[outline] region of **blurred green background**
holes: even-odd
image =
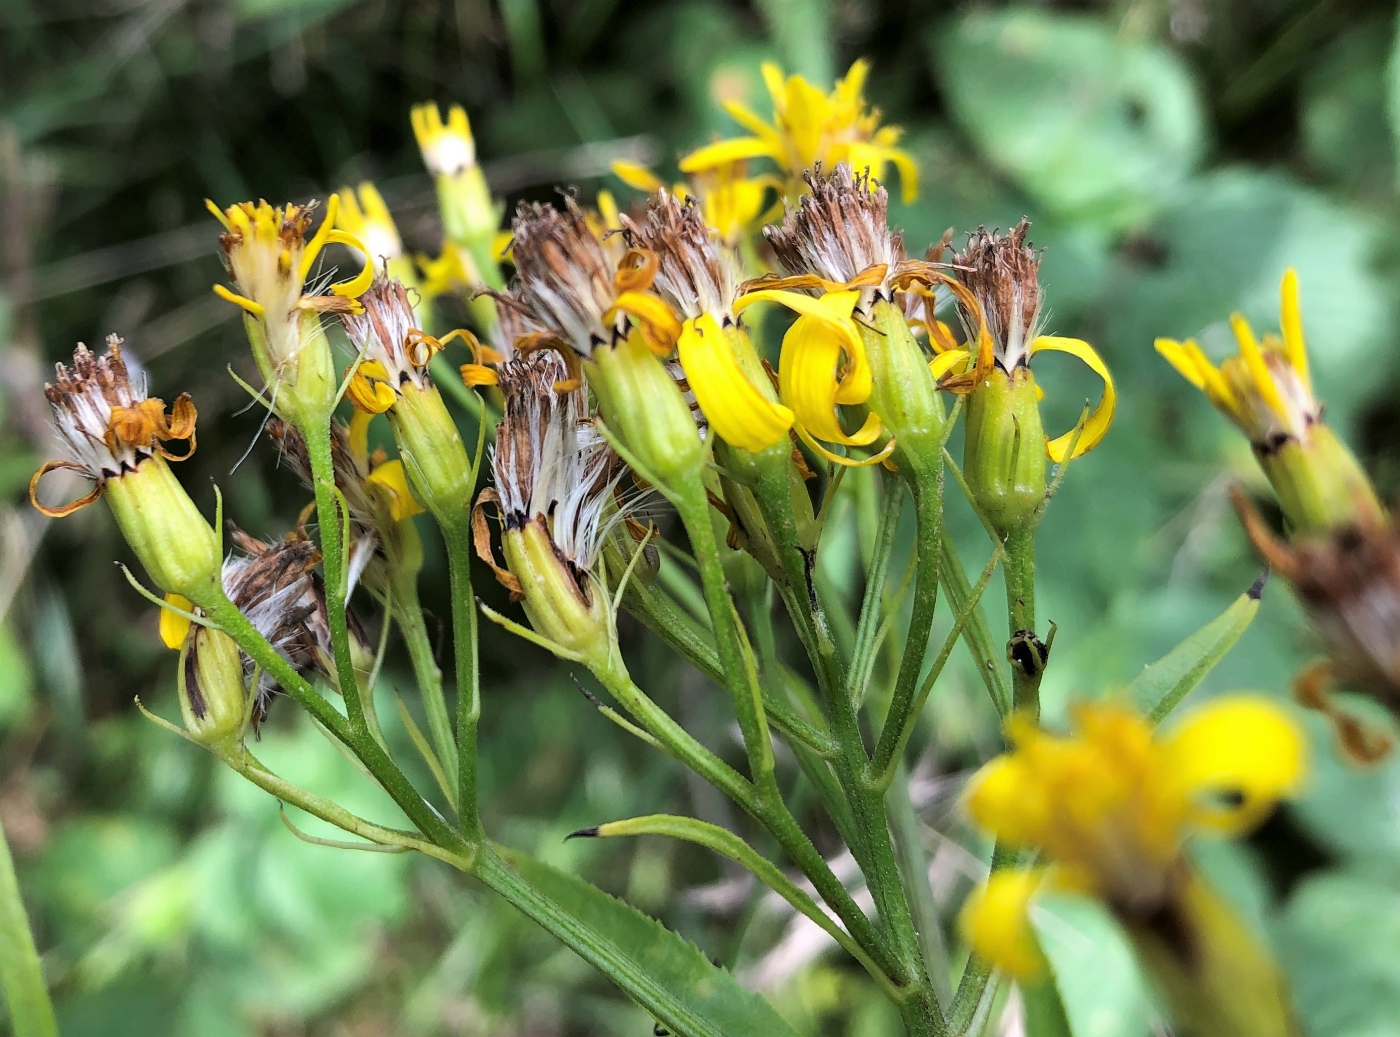
[[[1218,612],[1258,574],[1225,497],[1231,481],[1257,482],[1246,446],[1152,350],[1153,337],[1197,335],[1220,356],[1232,308],[1275,328],[1280,274],[1297,266],[1318,390],[1389,496],[1400,490],[1395,141],[1400,105],[1394,5],[1364,0],[1128,0],[1019,6],[830,0],[502,0],[500,4],[319,0],[0,0],[0,555],[0,804],[67,1035],[649,1034],[651,1022],[580,961],[436,862],[308,846],[285,830],[274,802],[138,716],[133,696],[174,713],[173,660],[155,637],[156,618],[111,564],[129,556],[101,507],[52,524],[24,503],[24,483],[51,449],[40,385],[74,342],[120,333],[166,399],[189,389],[201,408],[200,452],[181,475],[211,514],[215,479],[241,526],[268,538],[288,529],[305,496],[265,442],[255,445],[259,421],[224,369],[251,370],[234,311],[208,290],[222,276],[204,200],[302,200],[368,177],[380,183],[412,248],[435,250],[439,229],[406,114],[421,99],[466,105],[491,184],[513,202],[570,184],[626,192],[606,171],[614,157],[651,162],[667,175],[682,149],[733,130],[715,97],[745,97],[766,114],[757,67],[770,58],[827,86],[858,55],[873,59],[868,95],[906,135],[924,178],[918,204],[896,211],[914,252],[943,233],[1032,217],[1055,330],[1094,341],[1120,380],[1120,416],[1105,445],[1075,466],[1041,530],[1041,614],[1060,625],[1046,689],[1054,715],[1069,696],[1103,695]],[[570,829],[660,808],[746,829],[722,801],[600,718],[543,654],[489,631],[484,635],[487,828],[502,840],[579,871],[665,920],[768,994],[803,1032],[864,1035],[895,1033],[898,1022],[856,971],[731,870],[698,852],[665,843],[563,844]],[[1392,1033],[1400,1002],[1400,763],[1361,771],[1334,761],[1326,732],[1312,723],[1319,756],[1309,793],[1243,847],[1200,846],[1201,859],[1277,940],[1309,1032],[1341,1037]],[[913,789],[938,901],[950,917],[979,867],[954,809],[959,777],[997,746],[992,713],[965,661],[957,656],[924,717]],[[1067,903],[1046,930],[1080,1037],[1145,1037],[1156,1018],[1130,961],[1102,917]],[[1285,588],[1269,587],[1260,618],[1199,694],[1245,686],[1280,694],[1311,648]],[[300,717],[276,708],[258,753],[289,777],[374,816],[393,817],[388,803]],[[714,745],[733,743],[722,703],[633,626],[623,630],[643,684]],[[861,479],[823,551],[826,577],[856,607],[855,559],[874,523]],[[1069,427],[1093,383],[1046,363],[1047,427]],[[989,551],[970,515],[949,516],[974,572]],[[425,603],[445,617],[445,582],[430,540]],[[405,661],[390,655],[391,680],[409,686]]]

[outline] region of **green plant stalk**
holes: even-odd
[[[441,526],[447,551],[453,618],[454,662],[457,686],[457,745],[458,815],[462,833],[470,842],[479,843],[485,840],[479,814],[477,756],[477,738],[480,715],[479,656],[478,618],[470,571],[473,550],[467,512],[463,511],[460,521]]]
[[[1019,984],[1025,1015],[1025,1030],[1027,1037],[1074,1037],[1055,979],[1052,974],[1038,981]]]
[[[949,965],[937,907],[928,878],[928,858],[923,844],[921,827],[911,796],[907,770],[901,763],[896,769],[896,776],[885,796],[888,805],[892,799],[891,820],[906,890],[914,909],[921,946],[931,981],[941,1005],[950,1005],[952,998]]]
[[[994,983],[995,969],[990,963],[973,953],[966,963],[949,1011],[949,1025],[953,1037],[968,1037],[973,1031],[973,1027],[983,1015],[983,1009],[988,998],[988,985]],[[990,869],[992,873],[1017,865],[1018,853],[999,842],[993,846]]]
[[[775,802],[762,796],[761,791],[707,749],[648,697],[635,683],[620,662],[613,667],[596,669],[593,673],[615,699],[676,759],[718,789],[767,828],[788,856],[811,881],[824,900],[832,907],[855,939],[880,961],[881,968],[893,977],[899,964],[890,957],[879,934],[779,799]]]
[[[394,606],[395,619],[402,635],[422,698],[425,714],[435,753],[449,781],[453,797],[457,795],[457,748],[444,693],[441,670],[436,661],[435,654],[426,626],[418,594],[416,578],[406,578],[395,593]]]
[[[943,1017],[928,979],[908,901],[901,881],[883,803],[883,792],[867,781],[869,760],[860,731],[856,708],[843,679],[838,653],[807,570],[807,554],[802,551],[785,484],[781,489],[765,486],[761,478],[754,490],[792,586],[806,589],[806,610],[796,596],[783,596],[800,637],[812,660],[827,705],[830,727],[841,751],[832,763],[851,810],[855,839],[849,844],[865,875],[879,913],[901,965],[898,983],[915,993],[899,1007],[910,1035],[943,1034]]]
[[[280,655],[227,598],[198,603],[212,621],[238,644],[240,648],[321,724],[349,748],[419,830],[432,841],[446,848],[463,847],[462,839],[427,802],[366,729],[356,729]]]
[[[1004,717],[1011,710],[1011,694],[1005,683],[1002,670],[1005,654],[995,652],[989,626],[980,605],[974,604],[969,612],[963,633],[963,641],[972,656],[978,672],[999,715]],[[972,599],[973,590],[951,538],[944,537],[939,545],[942,558],[941,575],[945,590],[955,611],[961,614]]]
[[[924,698],[919,695],[920,685],[919,679],[933,625],[941,572],[942,510],[941,471],[914,472],[909,482],[915,505],[916,527],[915,584],[912,613],[899,669],[877,748],[881,745],[902,746],[917,720]],[[872,769],[871,778],[879,778],[878,769]]]
[[[1023,630],[1034,633],[1036,620],[1034,527],[1028,523],[1006,535],[1006,560],[1003,568],[1006,590],[1009,636],[1014,637]],[[1027,674],[1022,667],[1013,663],[1011,667],[1012,673],[1013,703],[1015,708],[1027,710],[1038,719],[1040,711],[1039,692],[1042,673]]]
[[[33,938],[3,828],[0,824],[0,988],[3,992],[14,1037],[59,1037],[52,1006],[44,980],[41,963]]]
[[[336,487],[329,421],[308,423],[299,429],[306,444],[311,467],[324,575],[327,614],[338,681],[352,730],[358,734],[369,730],[349,643],[346,610],[347,587],[345,579],[343,529],[344,516]]]
[[[853,701],[863,702],[876,657],[877,633],[882,627],[881,618],[883,594],[895,533],[903,507],[902,483],[889,482],[887,488],[866,576],[866,583],[857,628],[855,647],[847,677],[847,693]]]
[[[728,591],[717,542],[709,515],[709,505],[704,485],[697,472],[696,477],[684,480],[674,488],[673,502],[685,527],[700,569],[703,590],[727,687],[731,696],[747,753],[752,780],[763,798],[780,798],[774,774],[773,750],[753,656],[740,627],[738,617]]]

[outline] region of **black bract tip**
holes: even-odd
[[[1267,584],[1271,570],[1266,566],[1259,576],[1247,591],[1247,596],[1256,601],[1260,600],[1265,586]]]
[[[575,838],[592,838],[598,836],[599,826],[593,826],[576,830],[565,837],[565,842]]]

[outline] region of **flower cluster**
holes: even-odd
[[[640,198],[520,202],[504,229],[462,107],[416,106],[410,119],[444,219],[441,252],[413,258],[373,184],[332,194],[314,231],[316,204],[213,206],[230,283],[214,290],[238,308],[262,386],[244,386],[264,409],[267,436],[313,497],[284,538],[261,541],[229,525],[232,555],[169,470],[195,448],[195,408],[187,394],[165,407],[113,339],[101,358],[81,345],[47,390],[64,458],[44,465],[30,485],[36,507],[57,518],[103,497],[162,598],[161,636],[180,653],[178,690],[186,734],[277,794],[362,837],[485,870],[506,896],[528,881],[497,858],[477,806],[476,737],[484,703],[476,657],[479,615],[590,671],[620,708],[598,704],[609,718],[702,776],[765,827],[842,924],[731,833],[665,814],[619,824],[694,838],[749,866],[855,955],[917,1022],[940,1012],[894,858],[886,799],[946,653],[922,676],[943,589],[1006,724],[1010,750],[980,770],[966,795],[970,817],[1009,848],[1041,857],[1035,869],[999,868],[964,916],[972,949],[1029,985],[1049,969],[1030,922],[1033,897],[1045,886],[1095,896],[1118,918],[1183,1025],[1215,1033],[1255,1017],[1268,1035],[1288,1032],[1286,1001],[1269,957],[1194,869],[1185,842],[1192,831],[1242,835],[1301,784],[1303,738],[1279,707],[1251,696],[1220,699],[1162,733],[1115,701],[1076,707],[1069,737],[1039,727],[1039,686],[1054,636],[1036,634],[1035,530],[1067,465],[1105,441],[1118,401],[1108,366],[1089,342],[1052,334],[1029,221],[910,254],[883,180],[893,165],[908,202],[917,190],[914,162],[863,96],[868,65],[858,61],[829,93],[765,65],[772,118],[727,105],[747,134],[683,156],[678,183],[626,164],[615,172]],[[1295,276],[1284,278],[1282,337],[1259,340],[1235,317],[1240,356],[1216,368],[1194,342],[1158,341],[1158,349],[1248,436],[1292,527],[1283,542],[1246,506],[1246,527],[1261,553],[1302,595],[1332,654],[1305,694],[1359,744],[1375,748],[1329,693],[1334,678],[1400,704],[1400,539],[1357,463],[1323,421],[1307,365]],[[909,617],[885,693],[867,696],[881,642],[897,615],[873,581],[848,645],[832,634],[816,554],[848,470],[880,468],[882,579],[906,492],[915,514]],[[293,697],[387,789],[419,834],[383,829],[282,782],[251,758],[244,738],[264,723],[275,693]],[[730,694],[747,774],[702,744],[632,682],[618,639],[623,607]],[[774,729],[788,740],[869,878],[882,923],[877,929],[787,811],[775,776]],[[395,762],[376,713],[375,678],[395,629],[411,658],[426,735],[402,698],[400,719],[442,794],[434,804]],[[455,715],[417,594],[428,523],[441,534],[451,591]],[[1040,358],[1049,352],[1075,356],[1103,385],[1073,429],[1044,433]],[[944,534],[943,495],[949,469],[994,541],[992,566],[974,592]],[[653,492],[673,507],[697,581],[686,596],[668,590],[637,508]],[[744,626],[780,599],[818,695],[785,679],[773,632]],[[1009,640],[991,654],[978,598],[997,563],[1004,564]],[[40,504],[40,479],[59,468],[77,471],[94,485],[69,505]],[[486,564],[528,625],[492,608],[472,588],[474,558]],[[345,281],[316,269],[330,245],[346,248],[359,269]],[[471,328],[439,328],[437,297],[458,293]],[[376,651],[347,603],[381,612]],[[946,449],[959,419],[964,443],[961,470]]]

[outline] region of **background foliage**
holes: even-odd
[[[491,183],[508,198],[547,197],[558,183],[622,190],[605,172],[612,157],[669,164],[681,149],[730,128],[716,97],[759,97],[758,62],[772,58],[825,84],[860,54],[875,61],[868,94],[906,131],[925,178],[919,203],[896,214],[915,251],[944,232],[1033,218],[1056,330],[1095,341],[1121,381],[1120,417],[1105,445],[1076,466],[1041,530],[1042,612],[1060,625],[1045,692],[1053,715],[1069,696],[1101,695],[1214,615],[1258,575],[1224,495],[1230,481],[1256,479],[1245,445],[1151,350],[1157,334],[1222,342],[1231,308],[1274,327],[1281,270],[1298,266],[1318,389],[1389,495],[1400,489],[1394,228],[1400,63],[1393,62],[1394,6],[1368,0],[1127,0],[1022,6],[793,0],[347,2],[343,0],[5,0],[0,3],[0,487],[0,817],[16,851],[67,1035],[647,1034],[651,1023],[587,967],[490,898],[430,861],[336,851],[292,839],[270,799],[139,718],[132,697],[173,710],[173,662],[155,637],[155,618],[110,565],[127,554],[101,508],[51,525],[22,504],[24,482],[50,447],[39,390],[48,364],[82,341],[123,334],[166,398],[189,388],[201,408],[200,453],[182,475],[209,510],[216,478],[246,529],[273,537],[291,525],[303,495],[264,444],[239,464],[259,428],[224,369],[251,367],[232,310],[207,290],[221,276],[203,198],[300,200],[370,176],[382,185],[412,247],[436,248],[432,193],[408,131],[407,106],[425,98],[466,104]],[[800,1030],[858,1035],[892,1032],[898,1023],[859,976],[723,864],[677,844],[563,844],[576,827],[664,807],[744,829],[725,803],[595,715],[562,669],[531,648],[486,635],[483,747],[488,831],[594,879],[664,919],[767,993]],[[1400,763],[1362,772],[1334,761],[1322,730],[1312,791],[1241,849],[1201,846],[1202,859],[1276,937],[1309,1031],[1339,1037],[1385,1033],[1400,1010]],[[943,678],[918,736],[915,833],[928,844],[939,902],[950,911],[978,869],[954,808],[959,776],[997,745],[991,711],[966,664]],[[1068,902],[1045,923],[1080,1037],[1141,1037],[1155,1018],[1134,968],[1105,919]],[[1199,694],[1238,686],[1282,693],[1309,648],[1287,593],[1271,588],[1259,619]],[[280,772],[364,812],[388,809],[302,718],[276,710],[259,752]],[[733,744],[713,691],[630,627],[625,642],[648,686],[713,744]],[[856,555],[874,534],[873,500],[859,491],[825,551],[827,580],[857,603]],[[1054,385],[1048,425],[1069,427],[1092,384]],[[987,555],[970,514],[950,517],[975,572]],[[445,585],[430,543],[426,603],[445,616]]]

